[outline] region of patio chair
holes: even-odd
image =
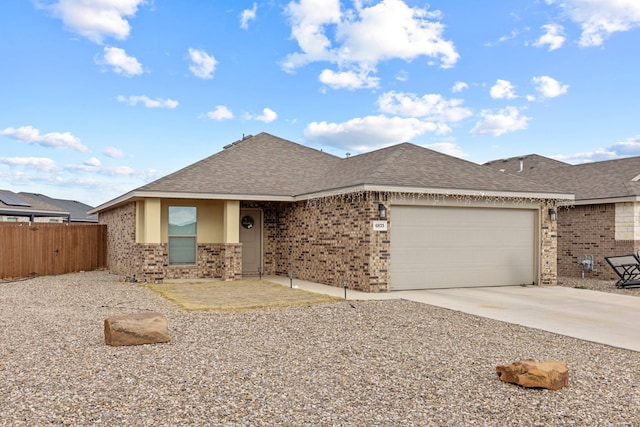
[[[640,286],[640,258],[635,254],[628,255],[604,257],[605,259],[614,270],[620,279],[616,283],[616,288],[636,287]]]

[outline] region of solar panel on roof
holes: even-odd
[[[11,193],[1,193],[0,191],[0,201],[1,201],[5,204],[11,206],[15,206],[30,207],[31,205],[16,195]]]

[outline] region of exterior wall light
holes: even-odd
[[[387,213],[385,205],[383,203],[379,203],[378,206],[379,218],[382,219],[386,219]]]
[[[548,210],[549,217],[552,222],[555,222],[557,219],[557,214],[555,210],[551,208],[551,209]]]

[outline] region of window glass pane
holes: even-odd
[[[195,264],[196,258],[196,241],[195,237],[169,237],[169,264]]]
[[[172,206],[169,209],[168,227],[169,241],[169,264],[196,264],[196,244],[197,222],[197,211],[196,207]]]
[[[190,236],[196,235],[197,213],[196,207],[180,207],[174,206],[169,208],[169,235],[177,235]]]

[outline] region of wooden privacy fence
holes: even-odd
[[[107,261],[107,230],[106,225],[98,224],[48,224],[23,222],[25,223],[0,223],[0,279],[24,278],[34,276],[56,275],[81,271],[90,271],[106,267]]]

